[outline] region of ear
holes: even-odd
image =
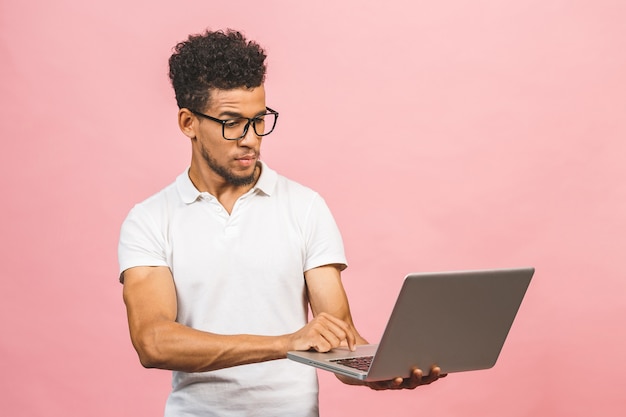
[[[197,119],[193,113],[189,109],[185,108],[181,108],[178,113],[178,122],[181,132],[191,139],[195,139],[197,135],[196,134],[196,130],[198,123]]]

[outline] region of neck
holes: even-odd
[[[253,180],[248,184],[243,185],[235,184],[226,180],[221,176],[207,167],[204,170],[200,169],[194,169],[193,164],[189,172],[190,179],[199,192],[207,192],[215,197],[224,207],[229,213],[237,199],[254,187],[260,176],[262,170],[260,162],[257,162],[253,175]]]

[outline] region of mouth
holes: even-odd
[[[246,167],[250,166],[255,164],[258,158],[258,154],[248,154],[238,157],[234,159],[240,164]]]

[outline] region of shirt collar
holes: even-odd
[[[253,190],[258,190],[263,193],[269,196],[274,192],[276,186],[278,175],[275,171],[270,168],[262,161],[260,161],[262,169],[261,174],[257,182],[253,188]]]
[[[177,177],[176,182],[177,189],[181,198],[185,204],[190,204],[196,201],[201,194],[196,188],[193,184],[189,176],[189,166],[184,172]]]
[[[189,177],[189,166],[184,172],[177,177],[176,184],[177,189],[181,198],[185,204],[190,204],[196,201],[201,194],[201,192],[196,189]],[[250,193],[258,191],[269,196],[275,190],[278,174],[270,168],[262,161],[260,161],[262,169],[261,170],[261,174],[254,187],[250,191]]]

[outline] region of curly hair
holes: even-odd
[[[265,80],[266,67],[265,62],[266,56],[265,52],[256,42],[247,40],[240,32],[229,29],[225,31],[206,31],[202,34],[190,35],[187,40],[179,43],[174,47],[174,52],[169,59],[169,75],[175,94],[178,107],[200,111],[204,111],[209,104],[211,89],[255,88],[263,84]]]

